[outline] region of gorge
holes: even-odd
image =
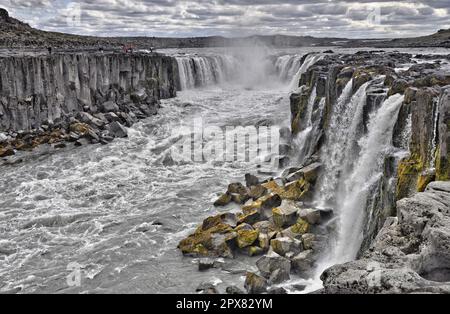
[[[276,49],[260,44],[248,47],[169,49],[155,52],[63,51],[50,54],[37,50],[22,55],[2,50],[0,58],[0,231],[0,291],[7,293],[75,293],[312,293],[448,293],[450,289],[450,166],[449,162],[450,56],[448,49],[389,49],[318,47]],[[205,125],[222,129],[229,127],[266,127],[279,133],[277,151],[254,160],[176,160],[172,150],[199,117]],[[188,138],[206,147],[222,146],[222,138],[194,132]],[[74,265],[82,274],[81,286],[67,285],[67,276]],[[232,142],[233,148],[246,150],[246,142]],[[245,134],[251,144],[261,134]],[[269,160],[280,167],[267,167]]]

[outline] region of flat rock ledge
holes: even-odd
[[[397,202],[397,216],[388,219],[370,248],[364,254],[361,259],[341,265],[335,265],[325,271],[321,277],[324,284],[323,293],[339,294],[348,293],[352,294],[375,293],[450,293],[450,182],[431,182],[423,192]]]

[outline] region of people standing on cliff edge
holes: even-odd
[[[52,47],[48,47],[47,50],[48,50],[48,54],[51,55],[52,53]]]

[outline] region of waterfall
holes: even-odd
[[[355,259],[363,240],[363,227],[366,216],[365,208],[371,191],[373,187],[383,175],[383,169],[384,159],[386,155],[392,147],[393,129],[398,116],[399,111],[404,99],[404,96],[397,94],[386,99],[382,105],[370,118],[367,135],[358,142],[361,149],[358,157],[354,162],[354,166],[351,172],[343,174],[343,193],[339,193],[338,198],[339,230],[337,244],[335,251],[334,262],[339,263],[345,262]]]
[[[328,137],[327,142],[323,147],[320,153],[321,159],[324,163],[324,175],[319,179],[320,190],[317,196],[319,197],[318,203],[322,206],[328,206],[330,202],[335,199],[335,192],[338,186],[341,173],[347,167],[346,163],[351,163],[354,158],[351,154],[351,150],[348,147],[347,143],[352,143],[357,142],[357,137],[356,126],[362,120],[363,108],[366,102],[367,90],[369,83],[364,83],[352,97],[353,84],[353,80],[349,80],[342,93],[333,107],[327,133]]]
[[[301,61],[304,55],[300,55],[296,54],[297,55],[285,55],[277,57],[275,61],[275,70],[277,74],[279,79],[283,82],[292,80],[294,76],[298,71],[302,65]]]
[[[237,59],[230,56],[225,55],[207,56],[175,56],[179,68],[180,88],[182,90],[191,89],[197,87],[204,87],[216,84],[220,84],[232,80],[235,76],[236,69],[239,68]]]
[[[438,141],[439,115],[439,103],[438,99],[435,99],[433,105],[433,134],[430,153],[431,154],[430,159],[430,169],[435,169],[436,165],[436,156],[438,145]]]
[[[291,91],[295,91],[299,88],[299,84],[301,77],[310,67],[323,58],[323,55],[317,54],[309,54],[304,61],[300,67],[292,80],[290,84],[289,90]]]
[[[321,98],[318,105],[318,108],[315,108],[316,105],[317,91],[316,87],[314,87],[309,98],[306,113],[306,124],[304,129],[294,138],[293,142],[295,146],[296,155],[297,159],[297,164],[301,165],[313,154],[320,136],[320,123],[322,118],[325,105],[325,98]],[[320,114],[314,115],[318,118],[313,119],[313,115],[316,111]]]
[[[276,57],[267,55],[261,52],[257,54],[245,50],[235,54],[211,55],[200,56],[198,55],[179,55],[175,56],[178,65],[180,85],[179,90],[185,90],[232,82],[236,82],[242,85],[250,88],[254,85],[257,85],[265,82],[267,77],[275,74],[277,79],[281,82],[291,81],[290,86],[290,90],[296,90],[302,74],[306,72],[311,66],[323,57],[318,54],[311,54],[306,57],[302,64],[303,55],[299,54],[289,55],[284,55]]]

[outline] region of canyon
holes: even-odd
[[[42,33],[0,11],[8,36],[2,36],[0,58],[0,168],[2,197],[0,201],[0,291],[15,293],[47,292],[228,293],[449,293],[450,249],[450,123],[450,53],[445,49],[392,49],[377,43],[383,50],[344,47],[277,49],[259,43],[249,48],[162,50],[158,52],[119,52],[115,40]],[[174,159],[173,149],[183,134],[176,133],[190,126],[201,116],[209,127],[266,126],[279,131],[279,152],[256,160],[216,162]],[[83,275],[82,286],[66,286],[67,265],[76,262]],[[221,145],[219,137],[200,135],[203,146]],[[62,50],[50,53],[33,48],[49,44]],[[399,40],[401,46],[422,46],[421,41]],[[17,41],[17,30],[28,29],[30,37]],[[424,40],[424,45],[446,47],[446,42]],[[275,160],[278,167],[267,169],[261,166],[268,160]],[[106,41],[115,49],[100,51],[91,47],[106,46]],[[445,38],[447,31],[440,31],[438,38]],[[15,42],[24,50],[9,47]],[[200,136],[193,132],[192,142]]]

